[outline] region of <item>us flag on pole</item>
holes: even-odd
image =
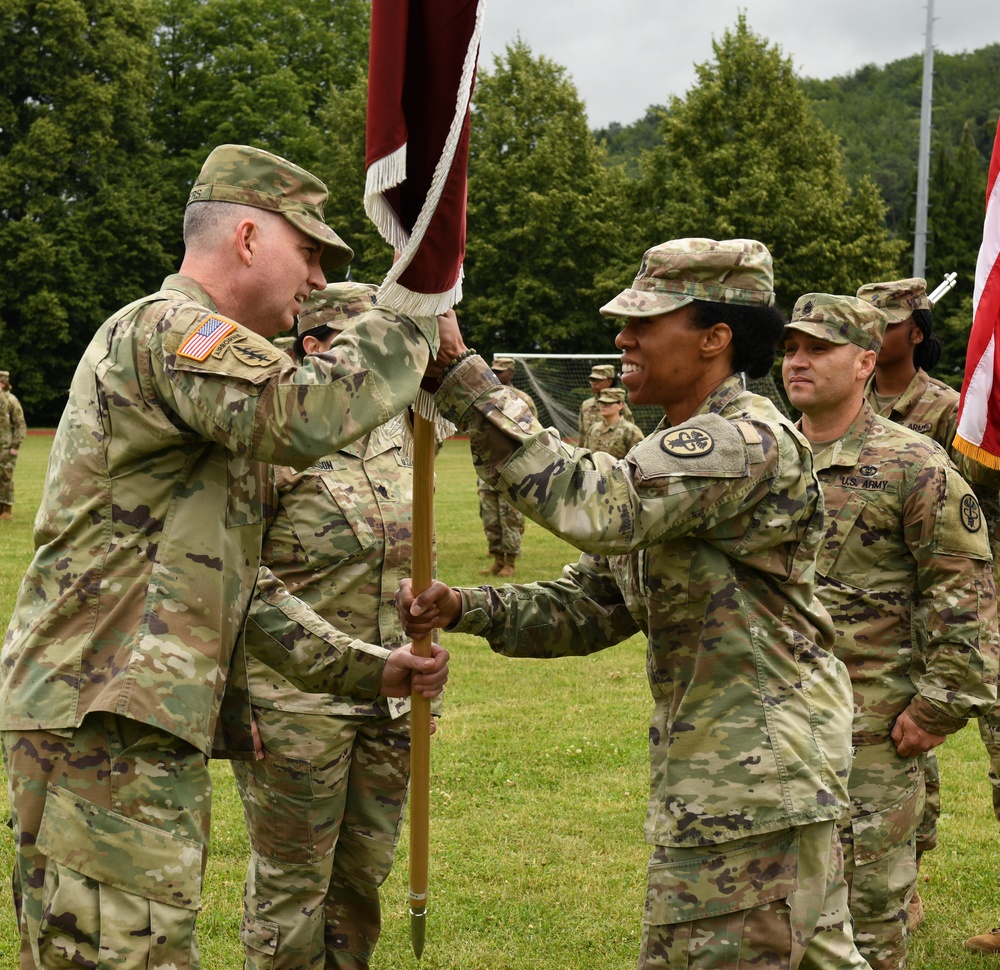
[[[379,302],[409,314],[435,314],[460,302],[465,240],[466,192],[470,105],[475,76],[485,0],[373,0],[370,42],[369,83],[367,113],[365,210],[381,233],[400,255],[380,287]]]
[[[973,322],[969,340],[959,412],[958,430],[953,446],[988,467],[1000,469],[1000,360],[996,351],[1000,335],[1000,179],[1000,126],[998,126],[988,176],[983,239],[978,258],[973,299]]]

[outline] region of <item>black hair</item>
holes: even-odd
[[[784,336],[785,316],[775,307],[693,300],[692,324],[701,329],[707,329],[717,323],[725,323],[732,332],[733,360],[733,372],[743,372],[750,378],[761,378],[768,374],[775,359],[777,346]]]
[[[914,320],[924,336],[923,341],[916,345],[913,352],[913,362],[915,367],[929,372],[938,363],[942,355],[943,349],[940,339],[932,330],[932,312],[928,309],[917,309],[912,312]]]
[[[297,335],[292,349],[296,360],[301,362],[307,355],[303,345],[303,340],[305,336],[312,336],[321,342],[326,340],[329,336],[338,332],[336,329],[323,325]]]

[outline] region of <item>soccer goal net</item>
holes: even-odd
[[[540,421],[544,426],[555,426],[565,440],[576,440],[578,431],[578,417],[581,404],[592,395],[589,382],[590,370],[597,364],[614,363],[617,373],[620,354],[529,354],[513,352],[497,352],[497,356],[512,357],[517,364],[513,379],[515,386],[531,395],[538,409]],[[633,421],[647,434],[652,432],[663,416],[662,408],[654,406],[630,406],[633,413]]]
[[[515,386],[531,395],[538,409],[540,422],[544,425],[556,427],[563,439],[576,441],[578,432],[578,416],[581,403],[592,396],[589,383],[590,370],[597,364],[614,363],[617,373],[620,362],[620,354],[531,354],[512,352],[497,352],[497,356],[512,357],[517,364],[513,379]],[[651,405],[639,406],[630,405],[633,415],[632,419],[647,436],[654,430],[664,416],[663,408]],[[768,375],[764,378],[746,381],[748,389],[771,398],[781,411],[788,414],[787,404],[772,377]]]

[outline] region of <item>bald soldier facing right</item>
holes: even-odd
[[[864,399],[864,388],[875,364],[887,320],[880,310],[854,297],[809,293],[798,300],[785,330],[783,376],[790,402],[802,412],[801,429],[812,444],[824,498],[825,537],[816,564],[819,597],[830,613],[836,630],[835,653],[846,665],[853,685],[853,759],[848,783],[852,813],[840,826],[856,944],[874,970],[903,970],[907,965],[908,934],[907,906],[916,884],[915,833],[924,805],[923,754],[992,706],[996,696],[997,653],[996,604],[991,555],[984,519],[972,490],[934,441],[876,415]]]
[[[225,144],[209,154],[190,196],[184,222],[185,253],[179,274],[167,277],[161,290],[116,312],[97,330],[77,369],[55,439],[35,531],[35,553],[20,589],[1,660],[0,729],[16,836],[15,890],[23,969],[59,966],[198,967],[195,929],[208,843],[211,794],[208,754],[253,756],[243,646],[301,687],[369,698],[409,694],[409,680],[428,697],[439,693],[447,672],[444,651],[428,660],[354,640],[326,623],[259,565],[266,507],[272,503],[269,462],[304,467],[393,417],[411,401],[439,343],[438,321],[376,308],[326,352],[297,367],[266,338],[290,328],[306,297],[354,255],[324,221],[325,186],[305,170],[260,149]]]

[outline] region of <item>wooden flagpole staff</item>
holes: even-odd
[[[430,731],[430,701],[415,692],[411,694],[410,729],[409,860],[409,893],[412,949],[416,957],[420,959],[424,947],[428,893],[429,837],[429,798],[430,776],[429,753]],[[430,586],[432,580],[434,459],[435,453],[435,426],[433,397],[421,389],[414,408],[412,580],[414,594],[421,592]],[[432,635],[413,640],[413,654],[430,657]]]

